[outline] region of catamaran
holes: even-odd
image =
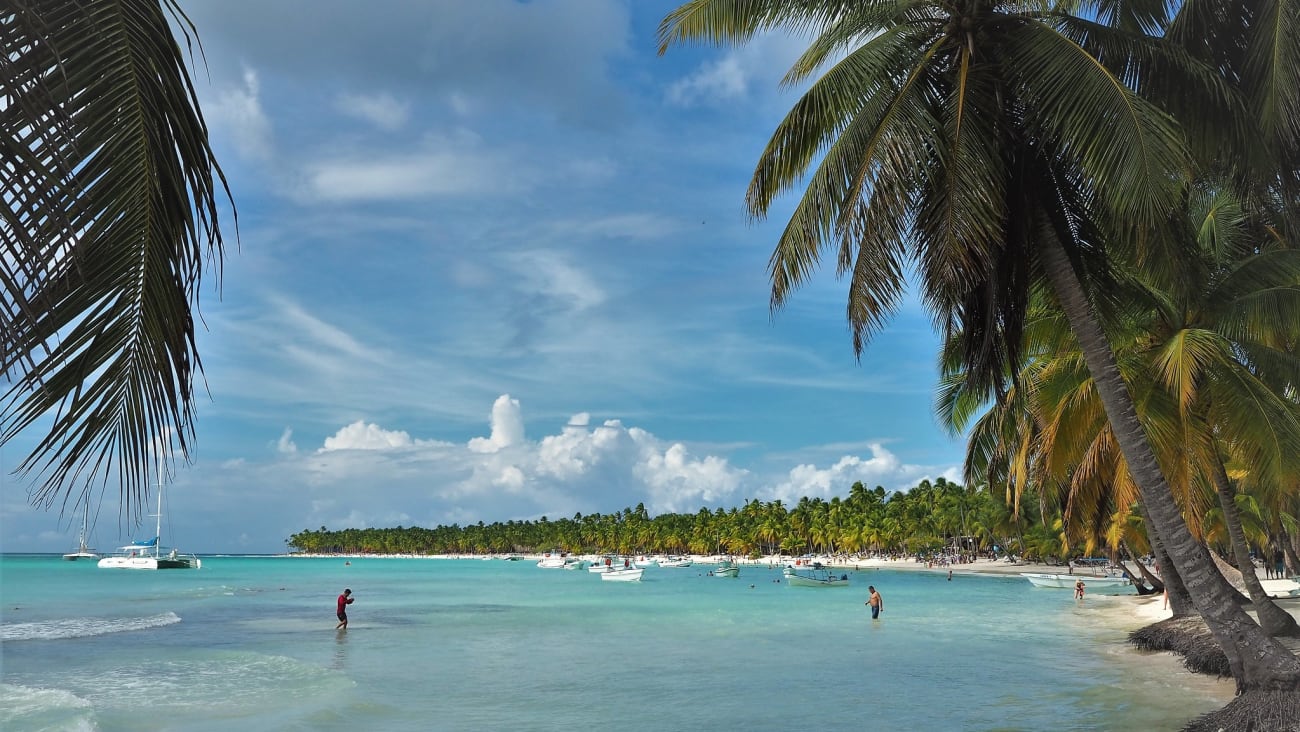
[[[161,481],[158,486],[158,501],[155,536],[150,539],[136,541],[118,549],[117,554],[99,560],[97,567],[102,568],[119,568],[149,570],[164,569],[201,569],[201,560],[193,554],[182,554],[175,547],[165,552],[160,545],[163,491]]]
[[[64,559],[70,561],[76,561],[82,559],[98,559],[99,555],[92,549],[87,546],[86,540],[88,529],[88,518],[90,505],[89,494],[87,494],[83,516],[83,521],[79,536],[79,546],[77,551],[62,555]]]

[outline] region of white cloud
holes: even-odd
[[[474,143],[463,140],[430,139],[423,148],[412,151],[384,149],[349,152],[334,158],[318,158],[305,166],[302,186],[292,193],[306,201],[331,202],[397,200],[510,192],[524,182],[517,169],[499,153],[481,150]]]
[[[721,58],[708,63],[691,75],[670,85],[667,93],[669,102],[683,106],[689,106],[703,101],[718,103],[742,98],[749,88],[750,74],[742,64],[740,52],[733,52]]]
[[[292,454],[297,452],[297,447],[292,438],[292,429],[286,427],[276,444],[276,448],[279,453],[286,454]]]
[[[409,104],[398,100],[388,93],[372,94],[353,94],[345,93],[336,98],[335,107],[344,114],[368,122],[383,131],[396,131],[405,125],[409,117]]]
[[[471,451],[482,453],[492,453],[521,443],[524,438],[524,425],[519,402],[508,395],[500,395],[494,402],[490,418],[491,434],[489,438],[472,438],[467,445]]]
[[[534,251],[520,254],[514,261],[523,288],[565,304],[574,310],[585,310],[605,302],[606,294],[591,276],[566,260],[566,256],[554,251]]]
[[[665,95],[669,103],[680,106],[710,105],[714,106],[728,104],[750,96],[751,89],[773,93],[777,93],[780,78],[807,45],[806,41],[789,35],[774,33],[758,37],[741,47],[728,50],[721,56],[704,63],[693,73],[670,84]]]
[[[847,487],[859,481],[869,486],[882,485],[891,490],[900,490],[910,487],[936,471],[931,467],[904,464],[893,454],[878,443],[873,443],[868,446],[872,457],[865,459],[855,455],[844,455],[831,467],[821,468],[813,464],[801,464],[790,470],[786,478],[776,483],[770,490],[770,497],[786,501],[796,501],[805,496],[827,498],[847,492]],[[945,477],[958,469],[948,467],[944,472]]]
[[[405,448],[413,446],[414,442],[407,432],[385,430],[377,425],[363,422],[359,420],[340,429],[335,435],[326,438],[320,451],[343,450],[385,450]]]
[[[245,158],[264,161],[272,157],[272,137],[271,124],[262,107],[260,99],[260,85],[257,73],[253,69],[245,68],[242,77],[242,86],[228,88],[218,93],[215,104],[205,105],[204,110],[212,128],[216,134],[223,134],[229,138],[238,153]]]
[[[701,459],[694,459],[683,444],[675,443],[661,451],[654,445],[657,441],[639,430],[634,430],[645,451],[641,462],[634,467],[633,474],[644,482],[649,492],[648,509],[657,512],[677,512],[694,510],[705,504],[715,505],[732,499],[748,471],[731,467],[726,460],[715,456],[707,456]]]

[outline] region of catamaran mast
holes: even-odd
[[[85,539],[88,527],[89,495],[86,495],[86,504],[83,513],[83,525],[80,532],[78,553],[85,553],[87,550]]]
[[[158,481],[157,485],[158,491],[158,500],[156,518],[156,527],[154,545],[154,558],[160,557],[161,528],[162,506],[163,485],[161,468],[158,468]]]

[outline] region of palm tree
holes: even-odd
[[[758,162],[746,199],[751,216],[762,218],[776,197],[799,183],[808,167],[816,165],[770,260],[772,308],[779,308],[815,268],[825,250],[835,249],[838,272],[850,274],[847,314],[857,352],[899,304],[908,266],[916,269],[923,299],[946,328],[970,333],[964,358],[971,380],[997,385],[1021,353],[1024,313],[1034,288],[1050,290],[1068,318],[1154,528],[1229,662],[1240,692],[1298,687],[1300,662],[1233,602],[1208,554],[1189,532],[1161,470],[1088,293],[1102,282],[1111,248],[1141,241],[1131,233],[1156,227],[1178,199],[1179,172],[1190,164],[1181,131],[1172,118],[1125,84],[1144,57],[1174,58],[1141,34],[1070,16],[1043,2],[998,2],[994,0],[813,0],[691,1],[670,13],[660,26],[660,50],[694,40],[741,44],[763,30],[788,29],[812,36],[810,47],[785,76],[796,84],[829,65],[781,122]],[[1207,78],[1209,67],[1184,60],[1163,70]],[[1186,97],[1198,96],[1200,85],[1188,87]],[[1202,95],[1211,104],[1214,88]]]
[[[220,191],[230,195],[211,149],[182,50],[168,21],[193,31],[174,0],[122,3],[109,0],[15,0],[0,16],[0,152],[9,164],[0,167],[1,239],[0,367],[10,384],[0,416],[0,445],[42,420],[51,420],[49,432],[15,470],[38,481],[32,501],[47,506],[97,482],[118,479],[126,511],[138,510],[147,496],[156,455],[170,460],[175,448],[187,459],[193,438],[193,382],[200,369],[192,310],[203,270],[221,266],[222,244],[218,207]]]

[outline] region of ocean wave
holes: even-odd
[[[98,727],[93,720],[92,702],[63,689],[36,688],[0,683],[0,728],[38,731],[55,730],[62,732],[91,732]]]
[[[181,622],[181,618],[172,611],[162,614],[144,617],[106,618],[84,617],[0,625],[0,641],[7,642],[23,640],[49,640],[96,636],[115,633],[136,631],[167,626]]]

